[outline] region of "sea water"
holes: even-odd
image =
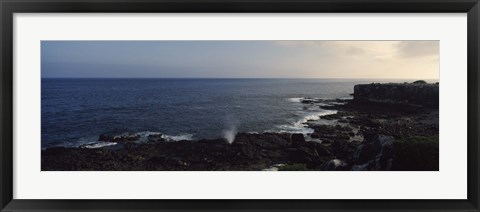
[[[237,132],[261,133],[272,132],[309,133],[310,129],[304,124],[308,120],[317,120],[323,115],[335,113],[335,111],[324,110],[317,105],[302,104],[300,99],[306,97],[332,99],[339,98],[350,98],[355,84],[377,82],[388,82],[393,80],[317,79],[41,79],[41,137],[42,147],[61,146],[77,146],[97,141],[100,134],[112,134],[139,133],[145,135],[160,133],[173,140],[185,140],[221,138],[232,139]]]

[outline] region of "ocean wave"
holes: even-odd
[[[330,102],[331,105],[344,105],[347,103],[345,102]]]
[[[296,97],[292,98],[288,98],[287,100],[291,102],[294,102],[299,103],[303,101],[312,101],[316,103],[321,101],[325,100],[324,98],[320,98],[306,97]]]
[[[318,103],[314,106],[332,106],[332,104],[322,103]]]
[[[347,97],[341,97],[337,99],[344,100],[353,100],[353,96],[349,96]]]
[[[129,140],[129,142],[141,143],[145,143],[149,141],[149,136],[156,136],[161,135],[161,137],[167,141],[193,140],[193,134],[185,134],[187,133],[176,135],[169,135],[154,131],[141,131],[143,132],[131,133],[127,133],[119,134],[112,137],[115,138],[119,138],[126,137],[133,138],[137,137],[137,140]],[[119,143],[117,142],[95,141],[96,137],[89,136],[91,137],[85,137],[80,139],[75,143],[78,145],[66,145],[69,143],[65,143],[64,147],[65,146],[72,147],[89,148],[99,148],[116,145]]]
[[[195,135],[191,134],[187,134],[173,135],[168,135],[162,134],[162,138],[166,139],[167,140],[175,141],[188,140],[193,140],[193,136]]]
[[[323,116],[335,114],[338,112],[335,110],[325,110],[323,111],[316,112],[312,113],[309,113],[305,115],[300,119],[290,124],[282,125],[278,126],[279,130],[279,132],[294,133],[300,133],[306,135],[306,134],[310,134],[314,132],[314,130],[310,128],[308,128],[307,122],[310,121],[316,121],[320,119],[322,115]]]
[[[85,144],[80,146],[80,148],[86,148],[90,149],[99,148],[110,146],[117,145],[117,143],[115,142],[95,142],[93,143]]]
[[[168,135],[160,132],[152,131],[141,131],[143,132],[138,132],[133,134],[134,136],[136,135],[140,137],[139,140],[139,141],[143,142],[147,142],[149,136],[156,136],[161,135],[161,138],[165,139],[168,141],[174,141],[189,140],[193,140],[193,134],[189,134],[185,133],[177,135]]]
[[[162,135],[162,133],[153,131],[141,131],[143,132],[139,132],[132,134],[135,136],[139,136],[139,139],[137,139],[141,142],[147,142],[149,136]]]
[[[345,105],[346,103],[347,102],[342,102],[341,100],[350,100],[354,98],[350,97],[346,97],[338,98],[336,100],[340,100],[341,101],[336,101],[333,99],[318,98],[306,97],[297,97],[293,98],[290,98],[286,99],[290,102],[301,103],[309,103],[316,106],[328,106],[341,105]]]
[[[152,131],[144,131],[140,132],[134,133],[134,135],[137,135],[141,137],[147,137],[151,135],[160,135],[163,133]]]
[[[314,130],[303,125],[300,126],[295,123],[291,125],[280,125],[278,126],[279,130],[268,130],[264,132],[277,133],[285,133],[296,134],[298,133],[306,135],[306,134],[310,134],[314,132]]]
[[[335,110],[323,110],[325,111],[316,112],[305,115],[303,118],[296,122],[301,123],[306,123],[308,121],[312,121],[319,120],[320,118],[320,117],[328,115],[336,114],[338,112]]]
[[[300,103],[303,98],[304,100],[304,97],[297,97],[293,98],[288,98],[287,100],[291,102]]]

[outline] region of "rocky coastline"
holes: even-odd
[[[307,121],[306,125],[314,131],[310,134],[268,133],[237,133],[233,142],[229,143],[224,138],[205,140],[188,140],[172,141],[161,134],[148,135],[142,142],[138,142],[140,138],[137,134],[123,135],[99,135],[98,143],[85,145],[77,148],[55,147],[42,150],[41,171],[81,171],[150,171],[219,171],[223,170],[244,171],[276,170],[283,171],[434,171],[439,170],[439,140],[438,84],[429,84],[422,82],[414,83],[392,83],[382,84],[374,83],[355,86],[352,100],[308,98],[301,99],[302,104],[338,111],[337,113],[320,117],[323,122]]]

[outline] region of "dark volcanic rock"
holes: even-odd
[[[320,169],[324,171],[345,171],[349,170],[348,164],[345,162],[341,160],[337,159],[333,159],[321,165]]]
[[[154,135],[149,135],[147,138],[148,142],[152,142],[153,143],[158,142],[162,142],[166,141],[165,137],[164,139],[162,134],[152,134]]]
[[[93,149],[69,148],[50,148],[42,151],[42,170],[130,170],[249,170],[262,170],[274,164],[304,164],[309,168],[318,168],[321,164],[334,158],[333,154],[321,144],[313,142],[306,142],[301,135],[294,136],[284,133],[272,133],[256,134],[238,133],[232,145],[223,139],[169,142],[148,142],[144,143],[132,142],[123,143],[123,148],[113,150],[101,148]],[[297,147],[292,147],[292,139],[296,141]]]
[[[326,147],[319,143],[315,142],[307,142],[303,145],[313,150],[315,150],[316,154],[322,157],[324,156],[328,156],[333,157],[333,155]]]
[[[303,146],[305,143],[305,139],[303,134],[292,134],[291,136],[292,146],[296,147],[301,146]]]
[[[238,170],[261,170],[275,164],[289,163],[294,161],[305,164],[319,161],[318,151],[324,154],[321,150],[313,146],[301,146],[303,153],[300,158],[292,158],[293,154],[297,149],[291,149],[291,134],[277,133],[254,134],[238,133],[232,145],[223,139],[204,140],[194,141],[162,142],[160,135],[148,137],[151,142],[144,143],[134,142],[126,142],[122,144],[123,148],[113,150],[101,148],[93,149],[69,148],[50,148],[42,151],[42,170],[125,170]]]
[[[285,148],[289,147],[291,145],[290,134],[280,133],[270,133],[258,134],[238,133],[235,138],[235,141],[231,144],[236,147],[241,147],[250,148],[253,150],[261,149],[270,150]]]
[[[352,170],[367,170],[372,171],[391,170],[393,160],[395,155],[394,146],[395,139],[393,137],[384,135],[376,135],[371,137],[367,137],[365,141],[359,146],[354,156],[354,160],[355,164],[352,168]]]
[[[439,84],[413,83],[389,83],[385,84],[375,83],[370,84],[362,84],[354,86],[354,92],[353,96],[355,101],[363,101],[387,103],[399,104],[416,105],[420,105],[434,107],[438,107],[439,103]]]
[[[320,165],[321,165],[327,161],[333,159],[334,155],[325,147],[321,144],[316,142],[306,142],[302,143],[296,143],[299,145],[289,149],[290,153],[289,157],[292,162],[301,164],[305,164],[310,169],[318,169]]]
[[[323,141],[322,142],[323,144],[327,144],[332,143],[336,141],[348,141],[353,133],[353,135],[355,135],[356,134],[351,131],[353,130],[351,127],[338,125],[310,125],[310,128],[314,129],[314,133],[310,134],[312,138],[318,138]]]
[[[334,157],[341,159],[350,163],[353,161],[354,154],[357,150],[357,149],[360,144],[359,142],[339,141],[334,141],[329,147],[330,151],[336,156]]]

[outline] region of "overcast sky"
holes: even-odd
[[[207,78],[353,78],[414,79],[439,79],[439,41],[433,41],[41,41],[42,77],[47,78],[55,77],[66,78],[115,78],[119,77],[160,78],[194,78],[198,77]]]

